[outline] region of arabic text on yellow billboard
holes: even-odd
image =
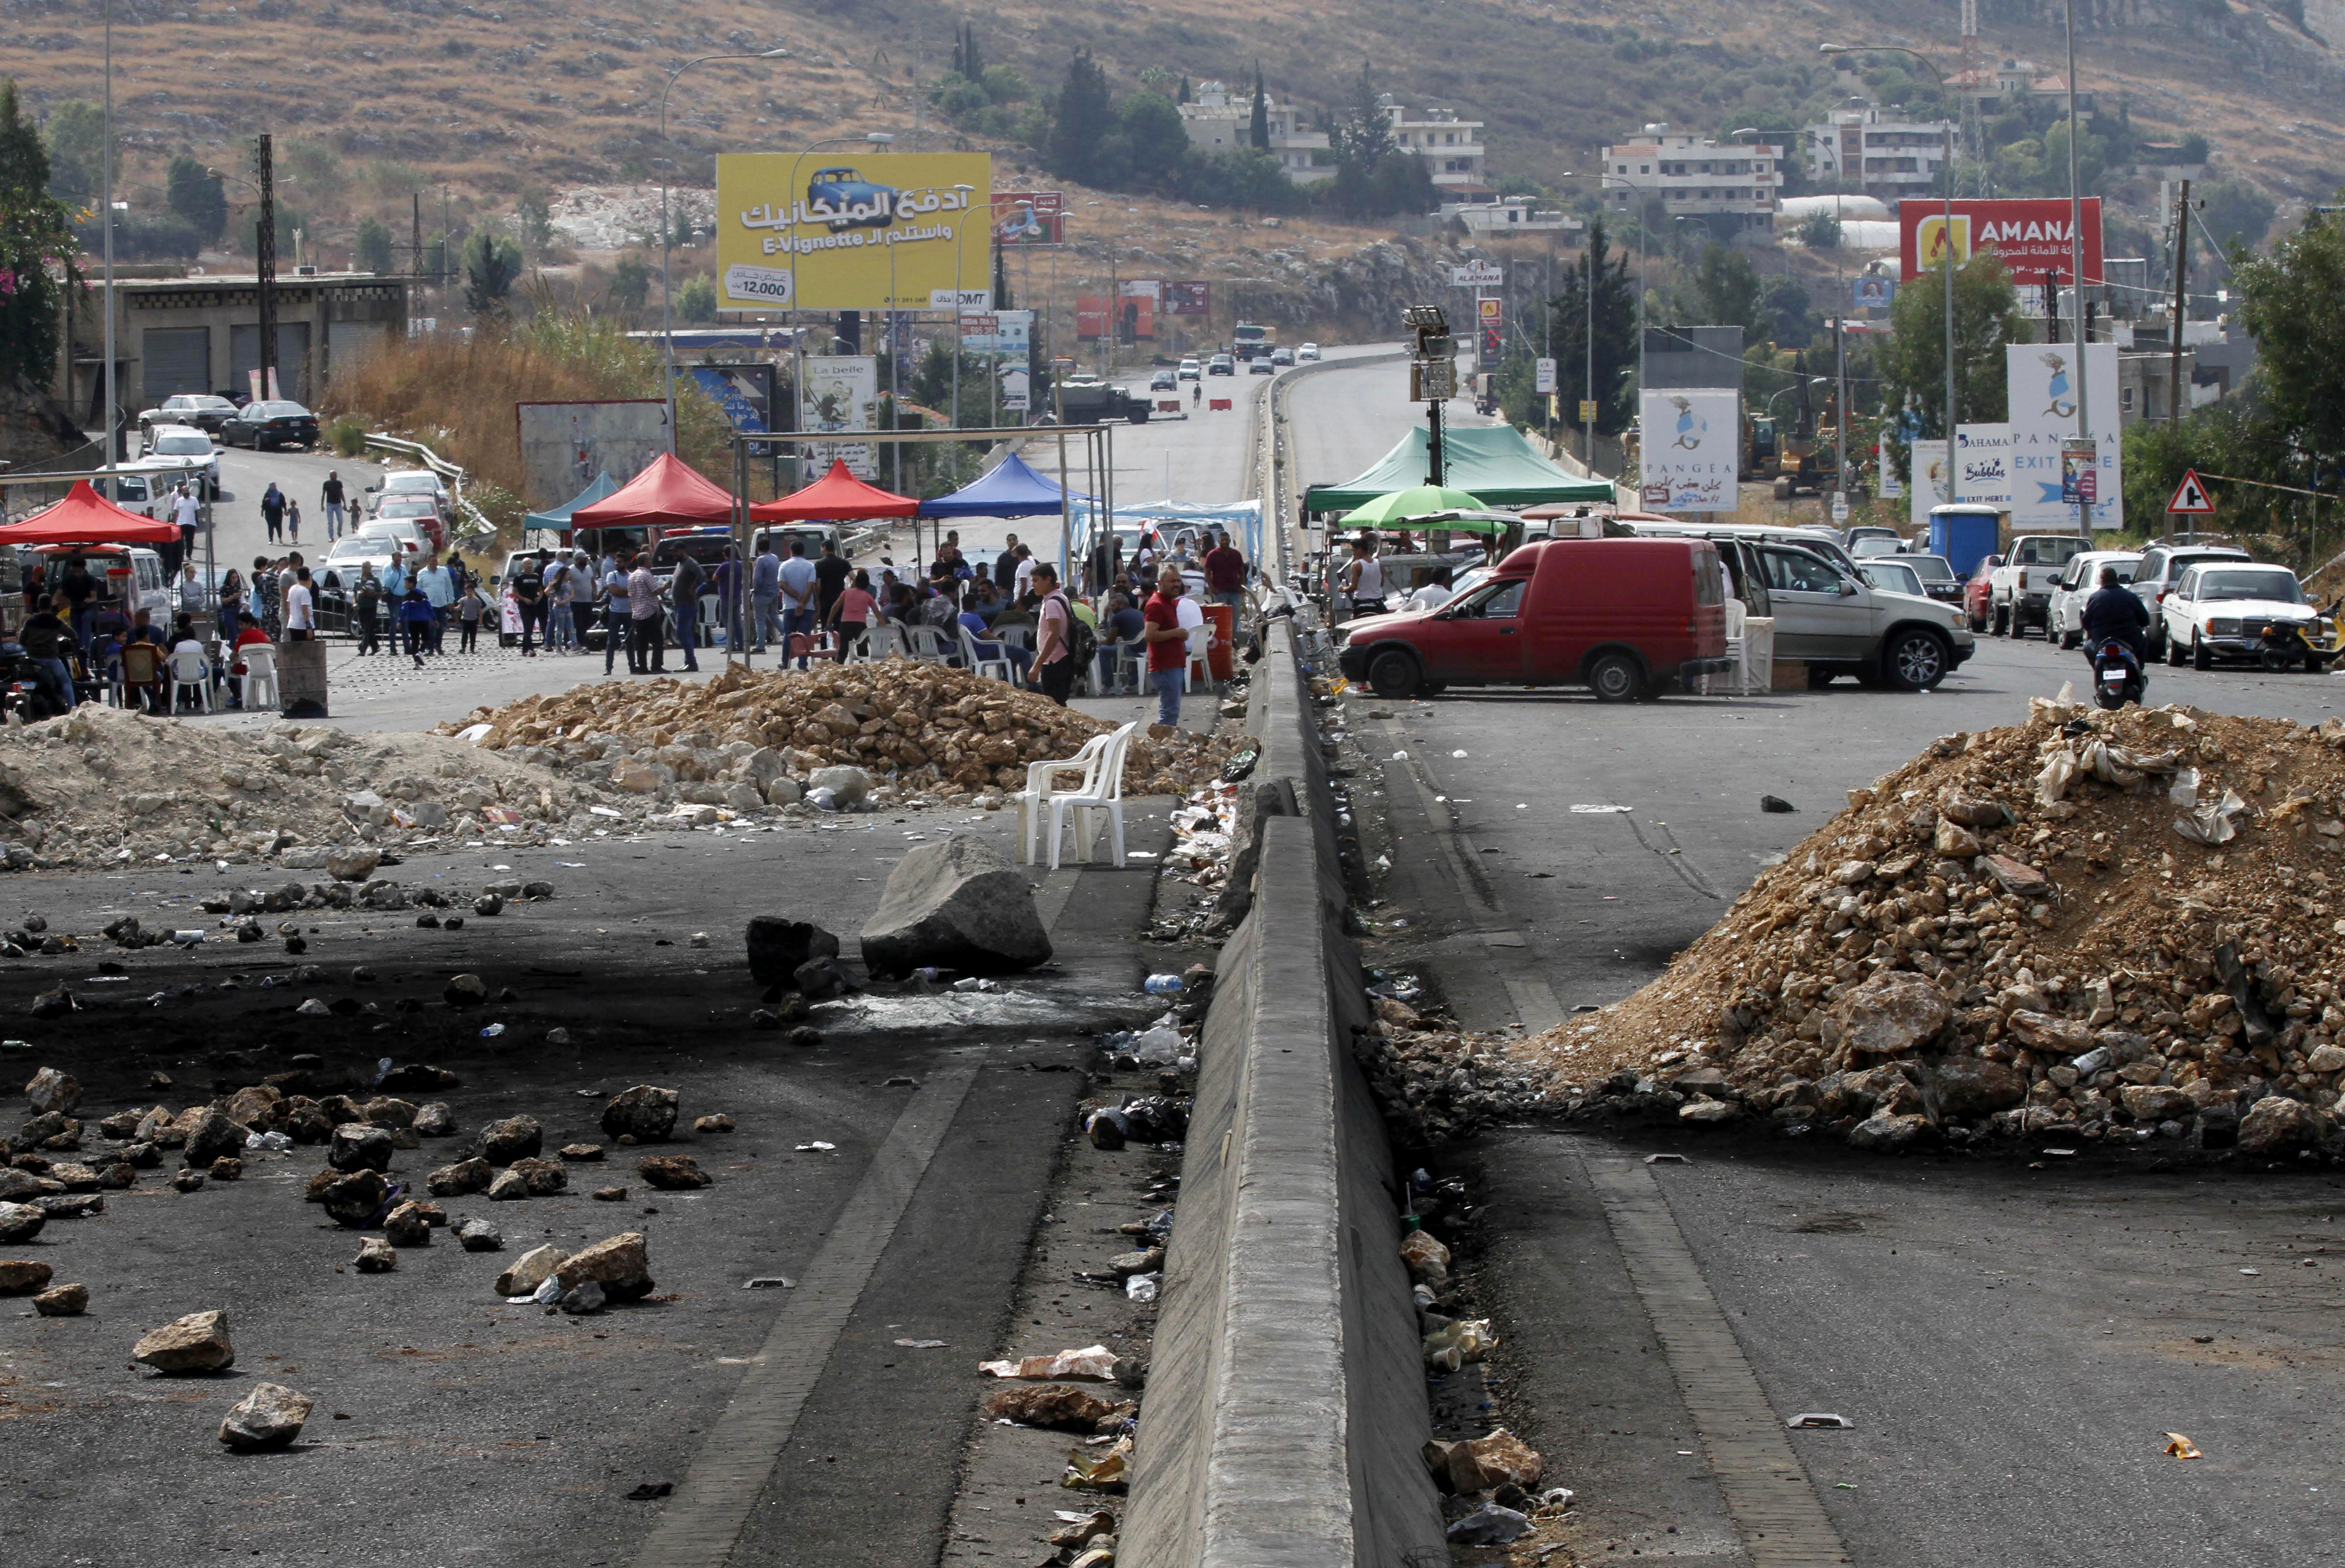
[[[972,301],[980,310],[990,303],[990,161],[989,154],[874,154],[848,158],[837,151],[813,154],[727,154],[717,158],[717,258],[722,301],[726,308],[951,311]]]

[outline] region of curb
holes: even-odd
[[[1181,1217],[1169,1249],[1147,1400],[1120,1558],[1132,1568],[1435,1564],[1449,1561],[1438,1500],[1419,1453],[1430,1423],[1410,1284],[1400,1258],[1399,1186],[1380,1119],[1349,1046],[1354,1028],[1368,1023],[1356,955],[1343,930],[1345,906],[1317,737],[1288,625],[1270,626],[1249,724],[1264,747],[1242,813],[1233,879],[1251,868],[1252,906],[1223,954],[1201,1048],[1202,1070],[1183,1160]]]

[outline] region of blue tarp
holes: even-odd
[[[1059,484],[1036,471],[1015,453],[1010,453],[992,470],[957,492],[920,503],[919,514],[925,517],[957,517],[978,516],[1008,518],[1060,514],[1062,506],[1062,494]],[[1075,496],[1075,504],[1081,505],[1086,498]]]
[[[598,474],[586,489],[565,504],[544,512],[525,514],[524,527],[528,529],[548,529],[565,534],[571,530],[573,514],[580,508],[604,499],[617,491],[621,486],[605,472]]]

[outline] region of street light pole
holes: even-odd
[[[1894,52],[1918,61],[1931,70],[1938,87],[1941,99],[1943,204],[1942,251],[1944,262],[1944,500],[1950,504],[1958,498],[1955,384],[1956,344],[1954,326],[1954,249],[1952,124],[1944,118],[1944,79],[1941,70],[1930,57],[1906,47],[1865,46],[1872,52]],[[2071,22],[2070,90],[2072,199],[2074,191],[2074,112],[2073,0],[2068,0]],[[1852,46],[1826,44],[1822,51],[1828,55],[1852,52]],[[2079,382],[2081,408],[2082,371],[2080,355]],[[1840,411],[1843,426],[1846,419],[1845,409]]]
[[[114,79],[111,62],[111,0],[107,0],[104,13],[106,79],[102,182],[105,286],[102,383],[105,406],[105,465],[111,466],[120,459],[117,445],[119,406],[117,371],[113,173],[115,153],[112,117]],[[109,484],[110,494],[117,488]]]
[[[2071,229],[2071,274],[2074,291],[2074,319],[2076,351],[2077,433],[2079,439],[2090,439],[2094,433],[2090,422],[2087,374],[2090,347],[2086,332],[2077,144],[2080,133],[2076,106],[2076,64],[2075,0],[2066,0],[2066,13],[2067,150]],[[2090,540],[2093,504],[2086,501],[2080,485],[2077,519],[2080,537]]]
[[[670,215],[670,178],[672,158],[664,160],[661,188],[661,226],[664,380],[668,452],[675,454],[676,413],[670,272],[672,222]],[[663,147],[673,152],[668,135],[667,114],[669,95],[678,79],[695,66],[718,60],[771,59],[788,56],[792,51],[781,47],[756,53],[721,53],[684,61],[671,75],[661,94],[659,110],[659,133]]]

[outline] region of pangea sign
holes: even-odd
[[[956,154],[874,154],[842,162],[789,154],[725,154],[717,158],[717,255],[721,304],[727,308],[837,310],[931,309],[939,295],[949,303],[980,292],[990,278],[991,199],[990,155]]]
[[[1740,393],[1732,389],[1669,389],[1645,392],[1641,396],[1639,463],[1646,504],[1670,512],[1734,512],[1739,509],[1738,450],[1740,436]]]
[[[1954,200],[1950,229],[1944,202],[1910,199],[1900,201],[1901,278],[1909,282],[1934,271],[1950,243],[1958,266],[1981,250],[1998,254],[2015,283],[2040,284],[2051,270],[2069,280],[2075,271],[2068,203],[2065,199]],[[2104,270],[2100,201],[2097,198],[2082,201],[2083,271],[2088,283],[2099,283]]]

